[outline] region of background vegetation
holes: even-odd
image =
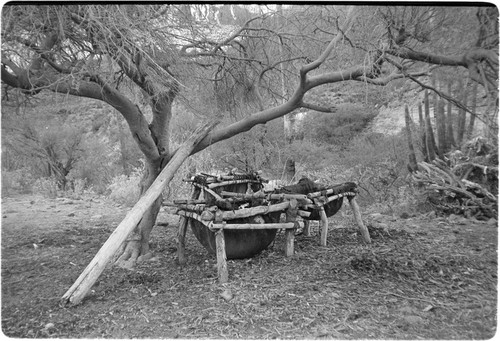
[[[43,6],[47,17],[40,16],[35,7],[10,7],[4,10],[5,24],[2,28],[6,39],[2,62],[2,194],[29,193],[51,196],[102,195],[131,206],[137,199],[139,182],[155,167],[160,151],[170,153],[188,137],[201,119],[219,115],[223,126],[242,121],[256,111],[282,103],[293,94],[298,70],[324,51],[324,43],[343,33],[339,23],[348,15],[345,8],[332,6],[282,6],[258,9],[245,6],[180,6],[174,7],[122,7],[113,15],[100,6],[52,8]],[[421,56],[402,56],[407,50],[424,46],[437,55],[462,53],[473,45],[481,51],[497,47],[494,8],[451,8],[446,12],[433,8],[402,7],[356,7],[354,19],[356,23],[318,70],[319,74],[350,67],[353,62],[371,66],[353,81],[335,82],[310,89],[302,109],[296,109],[284,118],[293,121],[293,130],[284,129],[282,119],[275,119],[207,148],[189,159],[164,194],[167,199],[185,197],[190,189],[181,180],[187,174],[197,172],[219,172],[235,168],[244,171],[262,170],[268,179],[287,180],[287,161],[294,160],[296,171],[293,181],[304,175],[324,183],[355,181],[359,184],[362,204],[379,205],[388,211],[424,208],[416,202],[426,199],[410,176],[416,169],[407,156],[413,153],[416,159],[429,161],[427,145],[422,142],[421,129],[427,129],[417,117],[417,108],[424,98],[423,89],[430,89],[432,117],[431,130],[435,129],[436,139],[443,137],[437,126],[438,99],[450,107],[448,120],[457,133],[467,123],[467,129],[446,153],[463,149],[469,140],[484,133],[496,149],[497,113],[494,71],[499,69],[483,58],[474,64],[478,69],[439,65],[418,73],[408,73],[408,69],[422,67]],[[106,78],[121,93],[116,96],[138,111],[137,120],[151,123],[145,135],[140,125],[103,102],[85,98],[92,87]],[[402,125],[389,131],[377,117],[384,111],[403,114],[402,108],[408,104],[413,112],[412,137]],[[13,86],[11,70],[22,81],[18,66],[29,65],[31,72],[40,72],[40,77],[28,84]],[[163,35],[146,23],[163,14],[172,25],[172,31]],[[61,42],[50,41],[50,34],[36,29],[40,20],[49,25],[57,24],[68,33],[54,32]],[[15,31],[16,18],[28,24],[24,28],[40,45],[38,50]],[[73,65],[72,77],[79,80],[77,89],[71,85],[64,95],[59,87],[68,85],[66,65]],[[170,119],[162,134],[158,135],[155,117],[160,111]],[[39,49],[45,45],[59,55],[59,66]],[[102,79],[87,78],[93,69],[102,71]],[[401,65],[387,56],[407,58]],[[139,18],[131,29],[126,24],[132,17]],[[174,87],[165,72],[176,75]],[[159,66],[148,59],[153,57],[162,62]],[[362,19],[376,12],[372,21]],[[108,31],[109,21],[117,30]],[[325,27],[336,27],[336,31],[329,32]],[[117,39],[109,41],[108,33]],[[470,118],[477,116],[476,125]]]
[[[50,197],[96,195],[106,196],[122,204],[133,205],[139,196],[139,183],[143,170],[141,154],[121,118],[91,100],[68,98],[54,94],[40,94],[17,106],[3,105],[2,126],[3,131],[2,184],[3,195],[30,194],[42,195]],[[222,142],[215,148],[210,148],[190,158],[164,195],[170,200],[188,196],[189,188],[181,179],[193,171],[218,172],[235,168],[242,170],[262,170],[269,180],[282,179],[284,161],[289,157],[294,157],[297,162],[298,176],[307,176],[324,183],[334,183],[359,180],[365,204],[388,202],[387,192],[404,185],[407,177],[406,161],[408,152],[403,132],[392,136],[371,132],[370,124],[375,116],[374,110],[362,105],[349,103],[342,106],[338,114],[318,113],[309,114],[302,121],[303,138],[295,141],[290,145],[285,145],[282,121],[277,120],[234,138]],[[194,120],[183,107],[178,107],[182,118],[175,121],[172,130],[181,138],[189,133],[190,125]],[[391,190],[382,185],[391,180]]]

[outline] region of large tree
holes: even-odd
[[[20,89],[28,95],[49,91],[91,98],[108,103],[122,115],[146,160],[146,170],[142,185],[143,193],[176,152],[171,146],[170,127],[174,101],[182,102],[203,120],[224,114],[226,119],[199,142],[192,153],[196,153],[212,145],[292,112],[300,108],[326,112],[336,112],[328,103],[313,102],[307,95],[312,89],[333,83],[355,81],[370,85],[386,85],[395,80],[404,80],[428,84],[426,77],[436,67],[452,67],[485,88],[492,102],[497,100],[498,58],[498,42],[490,37],[498,36],[498,13],[495,7],[481,8],[402,7],[284,6],[279,14],[287,20],[276,20],[276,10],[270,6],[202,5],[89,5],[39,6],[5,5],[2,12],[2,82],[12,88]],[[131,264],[150,255],[148,242],[161,202],[159,197],[137,226],[120,259]],[[243,118],[234,119],[236,111],[244,112]]]

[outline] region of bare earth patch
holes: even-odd
[[[330,219],[331,226],[343,227],[331,230],[327,247],[319,247],[319,237],[297,236],[294,257],[283,257],[284,237],[280,233],[272,247],[252,259],[228,261],[230,284],[218,285],[214,256],[208,254],[188,231],[186,248],[188,263],[182,268],[175,262],[177,217],[161,213],[158,221],[170,225],[155,227],[151,241],[154,258],[132,270],[108,268],[81,305],[70,307],[60,306],[60,298],[73,283],[128,211],[103,199],[48,199],[37,197],[2,198],[2,332],[9,337],[36,338],[191,338],[299,339],[489,339],[496,334],[497,294],[497,225],[487,223],[420,216],[408,219],[383,219],[383,224],[368,222],[373,244],[363,245],[351,217],[346,214],[338,214]]]

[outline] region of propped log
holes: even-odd
[[[150,187],[143,195],[129,212],[103,245],[99,251],[70,288],[62,297],[63,303],[70,303],[77,304],[81,302],[90,290],[114,255],[125,241],[130,233],[137,225],[145,213],[153,203],[159,196],[165,187],[172,179],[179,168],[199,143],[218,122],[215,121],[204,125],[195,131],[193,135],[181,145]]]

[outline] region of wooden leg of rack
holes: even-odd
[[[371,243],[371,240],[369,232],[367,228],[364,224],[361,216],[360,209],[354,197],[349,197],[349,201],[355,220],[362,235],[363,239],[365,243]]]
[[[286,229],[285,232],[285,241],[286,239],[285,248],[285,255],[286,257],[290,257],[293,256],[294,252],[294,243],[295,233],[295,229]]]
[[[184,265],[186,263],[185,248],[185,240],[188,223],[189,218],[181,216],[179,223],[178,236],[177,234],[178,244],[177,251],[178,261],[180,265]]]
[[[224,231],[223,229],[218,229],[215,234],[216,240],[217,267],[218,271],[218,275],[220,284],[228,283],[228,272],[226,258]]]
[[[311,234],[310,221],[308,220],[304,220],[304,227],[303,232],[304,236],[308,237],[312,235]]]
[[[324,207],[321,207],[320,210],[320,215],[321,219],[320,223],[321,227],[321,234],[320,245],[323,246],[327,246],[328,228],[328,221]]]

